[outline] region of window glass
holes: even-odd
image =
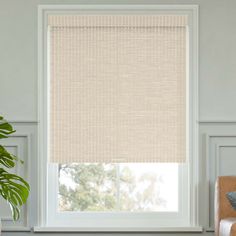
[[[178,164],[168,163],[132,163],[110,164],[88,163],[80,164],[76,163],[70,164],[59,164],[59,178],[58,211],[128,211],[132,212],[145,211],[152,211],[156,212],[167,211],[178,211]]]

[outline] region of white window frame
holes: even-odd
[[[48,179],[51,179],[48,182],[48,192],[47,197],[48,201],[47,224],[53,226],[59,226],[64,225],[68,227],[90,228],[91,227],[98,229],[102,229],[107,228],[107,222],[109,222],[109,229],[120,228],[127,229],[148,228],[152,228],[157,226],[162,227],[175,226],[175,227],[179,226],[183,227],[189,225],[189,217],[188,213],[189,205],[188,194],[189,190],[188,175],[188,165],[182,165],[178,167],[178,182],[179,186],[178,197],[178,204],[179,208],[178,212],[136,212],[138,213],[130,212],[61,212],[58,211],[58,165],[54,163],[49,163],[48,170]],[[119,225],[120,227],[116,226]]]
[[[38,165],[38,215],[38,224],[34,231],[113,231],[141,231],[145,232],[170,231],[185,231],[198,232],[202,230],[198,221],[199,218],[198,213],[199,208],[198,183],[199,170],[198,157],[198,5],[40,5],[38,9],[38,50],[39,108],[39,127],[38,132],[39,136]],[[49,92],[48,44],[47,16],[53,14],[70,14],[92,12],[94,11],[104,13],[143,13],[147,14],[151,13],[160,14],[184,14],[188,16],[188,28],[189,32],[188,45],[188,69],[187,73],[188,77],[187,90],[188,104],[187,121],[189,121],[187,132],[188,142],[189,163],[188,168],[179,168],[180,191],[180,206],[184,206],[187,201],[187,207],[183,207],[179,214],[173,213],[106,213],[90,213],[86,212],[80,213],[58,213],[56,210],[56,203],[49,196],[56,197],[58,181],[56,165],[48,164],[47,160],[48,154],[48,136]],[[117,224],[116,216],[120,216],[119,224]],[[161,218],[157,217],[161,214]],[[188,188],[182,188],[184,186]]]

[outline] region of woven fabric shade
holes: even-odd
[[[186,158],[186,37],[187,16],[179,15],[62,15],[56,16],[51,15],[48,19],[50,43],[49,42],[50,57],[50,161],[59,163],[84,162],[88,163],[93,162],[111,163],[116,162],[184,162]]]

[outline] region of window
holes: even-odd
[[[131,163],[119,164],[115,163],[111,164],[92,163],[91,165],[87,163],[83,164],[74,163],[69,165],[64,164],[59,166],[58,175],[59,180],[58,205],[57,207],[59,212],[77,212],[96,211],[101,212],[106,211],[149,212],[147,211],[160,212],[177,212],[179,207],[178,200],[178,164],[165,164],[167,163],[149,164]]]
[[[197,182],[192,166],[198,162],[196,149],[197,131],[196,123],[197,113],[196,98],[197,84],[195,75],[196,63],[194,56],[196,48],[194,23],[197,19],[197,8],[193,6],[171,6],[104,6],[104,8],[83,6],[60,6],[60,11],[41,8],[43,26],[41,34],[45,53],[40,55],[44,70],[42,74],[41,114],[42,119],[41,146],[43,144],[41,165],[46,171],[41,170],[42,198],[41,226],[53,226],[76,227],[80,229],[113,230],[118,229],[131,230],[155,229],[157,227],[187,227],[197,225],[197,211],[192,211],[198,201],[193,197],[197,192],[189,187]]]

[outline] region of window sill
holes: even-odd
[[[107,227],[101,228],[103,227],[90,228],[66,227],[50,227],[46,226],[48,227],[34,227],[34,232],[171,232],[169,233],[174,232],[172,233],[179,232],[203,232],[203,228],[201,226],[191,227],[165,227],[141,228],[135,227],[137,228],[121,228],[123,227],[115,228]]]

